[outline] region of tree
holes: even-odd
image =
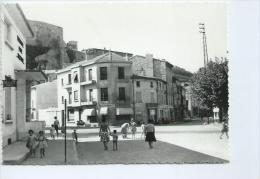
[[[210,111],[212,111],[213,107],[219,107],[220,111],[220,117],[221,121],[222,119],[223,114],[227,114],[229,105],[228,104],[228,61],[225,57],[220,59],[216,56],[215,61],[211,61],[207,64],[206,68],[200,68],[193,76],[191,80],[191,84],[192,94],[198,101],[201,104],[205,107]]]

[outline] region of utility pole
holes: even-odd
[[[135,86],[134,81],[134,75],[132,75],[132,91],[133,89],[132,97],[132,101],[133,99],[132,103],[134,104],[132,104],[133,108],[133,119],[135,122],[135,97],[134,84]]]
[[[64,107],[64,136],[65,134],[64,141],[64,151],[65,163],[67,163],[67,154],[66,139],[66,122],[67,108],[67,102],[65,98]]]
[[[208,60],[207,44],[206,35],[205,24],[203,23],[199,23],[199,30],[201,31],[198,31],[202,34],[203,46],[204,61],[204,65],[205,69],[207,68]]]

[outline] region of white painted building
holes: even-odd
[[[26,112],[26,80],[44,80],[45,78],[41,72],[26,70],[26,37],[33,37],[33,33],[19,5],[15,4],[0,4],[0,78],[1,82],[0,89],[0,115],[2,127],[3,146],[4,146],[24,137],[29,129],[40,130],[44,125],[40,122],[31,122]]]
[[[91,60],[87,60],[76,63],[57,72],[58,96],[58,107],[63,116],[60,124],[64,124],[64,101],[67,100],[67,105],[68,109],[66,118],[68,126],[76,126],[77,121],[81,120],[88,124],[96,125],[100,120],[104,118],[112,124],[116,124],[118,125],[125,122],[129,122],[133,113],[131,103],[132,88],[131,85],[131,79],[132,74],[131,63],[124,58],[114,53],[108,53],[99,56]]]

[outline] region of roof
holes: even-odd
[[[84,49],[82,50],[87,52],[93,50],[98,50],[107,52],[110,50],[106,49],[94,48],[87,48],[89,49]],[[111,50],[112,53],[119,53],[126,54],[132,56],[133,54],[132,53],[117,51],[113,51]]]
[[[90,60],[86,60],[88,59],[78,62],[77,62],[66,67],[58,71],[57,73],[61,73],[65,71],[67,71],[73,68],[75,68],[81,66],[85,66],[93,64],[104,63],[132,63],[128,61],[127,62],[125,58],[121,57],[121,56],[111,52],[104,54],[96,57]]]
[[[15,22],[17,27],[19,28],[25,37],[33,37],[34,35],[33,31],[31,27],[22,10],[19,4],[5,4],[5,6],[10,15]]]
[[[163,81],[161,82],[168,83],[166,81],[160,78],[156,77],[140,76],[141,75],[132,75],[131,79],[143,79],[152,80],[156,80]]]
[[[171,69],[173,66],[171,63],[166,60],[156,59],[158,58],[153,58],[153,60],[158,60],[156,61],[164,62],[168,65],[169,65]],[[130,61],[136,57],[140,57],[146,59],[146,57],[144,56],[139,55],[135,55],[129,58]]]

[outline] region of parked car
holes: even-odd
[[[81,120],[77,121],[77,126],[85,126],[85,122]]]

